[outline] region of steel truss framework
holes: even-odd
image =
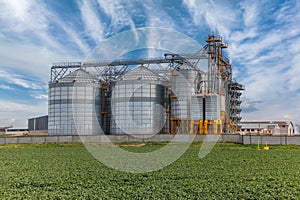
[[[143,65],[150,69],[155,64],[159,66],[159,68],[151,69],[159,74],[164,74],[168,72],[172,68],[178,64],[182,64],[184,63],[189,65],[193,67],[198,63],[200,59],[208,59],[208,56],[204,54],[200,54],[200,52],[198,52],[194,54],[164,54],[164,58],[153,58],[126,60],[103,61],[85,62],[67,62],[53,63],[51,70],[51,83],[65,76],[67,72],[81,68],[81,69],[94,68],[97,73],[96,76],[98,76],[100,80],[106,80],[104,81],[112,80],[116,80],[126,72],[130,69],[130,66]]]
[[[96,61],[74,62],[67,62],[53,63],[51,70],[51,78],[50,82],[55,82],[66,75],[67,73],[78,69],[93,70],[95,76],[105,83],[108,84],[117,80],[126,72],[134,68],[134,66],[142,65],[154,71],[168,80],[170,79],[171,70],[183,64],[189,65],[189,66],[199,70],[199,66],[198,65],[201,60],[207,60],[207,72],[206,72],[210,88],[204,92],[218,94],[225,97],[226,101],[225,102],[226,111],[221,113],[221,119],[223,126],[223,132],[229,133],[231,132],[235,132],[241,119],[240,114],[241,111],[240,106],[241,102],[240,97],[240,91],[244,90],[243,86],[232,79],[232,68],[229,59],[224,55],[223,50],[227,48],[227,45],[222,42],[222,38],[219,36],[209,35],[206,41],[207,44],[197,52],[193,54],[174,54],[166,53],[163,57],[159,58],[128,59],[109,61]],[[220,85],[217,87],[213,87],[213,85]]]

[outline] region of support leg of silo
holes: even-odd
[[[173,119],[172,118],[170,122],[171,124],[171,128],[170,133],[172,134],[176,134],[177,121]]]
[[[214,130],[214,134],[217,134],[218,132],[218,120],[214,120],[213,122]]]
[[[204,120],[204,134],[208,134],[208,120]]]
[[[203,134],[203,120],[200,120],[199,123],[199,134]]]
[[[223,121],[219,120],[219,128],[220,132],[218,133],[222,134],[223,133],[222,126],[222,122]]]
[[[190,122],[190,134],[194,134],[194,121],[192,119]]]

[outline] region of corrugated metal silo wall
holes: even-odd
[[[199,77],[198,75],[198,71],[194,70],[189,70],[183,69],[185,70],[179,70],[172,73],[171,78],[171,89],[174,94],[176,97],[171,100],[171,115],[173,118],[190,119],[192,118],[193,113],[191,113],[191,108],[193,105],[191,104],[192,100],[192,95],[193,97],[197,89],[197,81]],[[197,101],[194,101],[195,105]]]
[[[80,82],[76,82],[72,83],[49,83],[49,129],[48,131],[49,135],[91,135],[98,134],[102,133],[99,122],[100,120],[100,86],[98,83]]]
[[[120,80],[113,89],[113,94],[111,100],[111,108],[112,112],[110,134],[153,134],[160,133],[164,126],[166,119],[165,108],[164,110],[165,102],[165,91],[164,82],[157,80]]]

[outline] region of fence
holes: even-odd
[[[65,143],[88,142],[170,142],[176,135],[164,134],[159,134],[152,136],[147,137],[145,136],[141,137],[141,135],[133,136],[135,135],[102,135],[80,136],[30,136],[8,137],[0,137],[0,144],[32,144],[55,143]],[[296,145],[300,145],[300,136],[262,136],[240,135],[228,135],[224,134],[217,138],[219,142],[226,142],[244,144],[256,144],[258,143],[265,144],[267,140],[269,145],[289,145],[291,144]],[[181,135],[177,141],[186,141],[185,139],[188,137],[194,137],[194,142],[202,142],[208,139],[207,138],[206,135]],[[209,138],[220,136],[218,135],[209,135]]]
[[[296,145],[300,145],[300,136],[262,136],[254,136],[248,135],[250,136],[242,136],[242,140],[241,143],[244,144],[258,144],[258,142],[262,144],[265,144],[266,142],[270,145],[291,145],[289,144]]]
[[[138,135],[102,135],[80,136],[30,136],[8,137],[4,137],[0,138],[0,144],[31,144],[54,143],[65,143],[88,142],[169,142],[174,139],[175,135],[165,134],[157,134],[159,135],[150,136],[142,135],[144,136]],[[222,135],[218,138],[218,142],[227,142],[240,143],[241,139],[240,140],[240,135]],[[197,142],[201,142],[206,139],[206,135],[181,135],[177,139],[178,142],[183,141],[188,141],[186,140],[189,136],[190,138],[194,137],[193,141]],[[210,138],[214,137],[218,137],[220,135],[210,135]]]

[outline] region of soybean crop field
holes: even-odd
[[[269,151],[257,150],[255,146],[245,146],[234,144],[218,143],[205,158],[199,159],[198,154],[201,143],[194,143],[181,158],[170,165],[158,171],[140,174],[134,174],[118,171],[107,167],[94,158],[85,148],[82,144],[52,144],[30,145],[6,145],[0,146],[0,199],[300,199],[300,148],[296,146],[271,146]],[[121,147],[129,151],[148,152],[160,148],[166,144],[160,143],[147,143],[143,145],[124,145]]]

